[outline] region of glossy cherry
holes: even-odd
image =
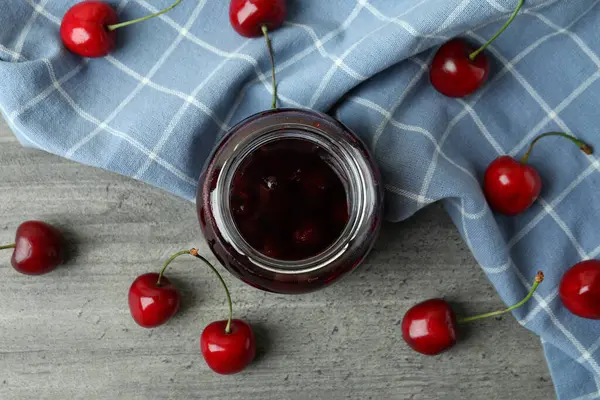
[[[0,246],[0,249],[14,249],[11,259],[11,263],[15,270],[24,274],[31,275],[37,275],[44,274],[53,270],[64,261],[64,242],[61,233],[54,227],[42,221],[26,221],[17,228],[16,234],[15,243],[10,245]]]
[[[456,343],[457,337],[457,325],[455,313],[449,303],[442,299],[430,299],[414,306],[407,311],[402,321],[402,336],[406,343],[417,352],[428,355],[435,355],[451,347]]]
[[[198,254],[197,249],[191,249],[189,253],[204,262],[215,274],[219,280],[225,292],[229,308],[229,316],[227,320],[215,321],[206,326],[201,335],[200,342],[200,346],[201,352],[208,366],[214,371],[220,374],[233,374],[242,371],[254,360],[256,346],[255,339],[251,326],[247,323],[238,319],[233,319],[233,306],[230,294],[227,286],[221,275],[211,263],[203,257]]]
[[[114,50],[116,46],[116,31],[107,29],[107,27],[118,23],[118,17],[115,10],[107,3],[100,1],[86,1],[76,4],[67,11],[62,20],[60,30],[60,34],[64,44],[70,51],[84,57],[101,57],[105,56]]]
[[[464,318],[457,319],[454,311],[449,303],[442,299],[431,299],[418,304],[409,309],[404,316],[401,325],[403,339],[413,350],[426,355],[436,355],[452,347],[457,342],[457,325],[510,312],[524,304],[528,301],[544,278],[543,274],[540,270],[535,278],[534,284],[525,298],[518,303],[506,309]]]
[[[536,169],[509,156],[505,155],[497,158],[489,165],[485,173],[484,180],[484,190],[486,198],[491,208],[496,211],[506,215],[515,215],[520,213],[527,209],[533,204],[540,194],[542,185],[541,179]]]
[[[434,88],[439,92],[449,97],[464,97],[472,93],[476,90],[484,83],[488,76],[489,72],[489,61],[486,54],[480,54],[472,61],[468,55],[474,52],[474,48],[468,43],[461,39],[454,39],[443,44],[434,56],[430,70],[430,80]]]
[[[488,203],[493,210],[506,215],[516,215],[528,209],[535,201],[541,192],[542,182],[537,170],[527,164],[530,153],[537,141],[546,136],[559,136],[567,138],[577,145],[585,154],[592,154],[592,148],[588,145],[575,137],[559,132],[549,132],[539,136],[533,141],[525,155],[518,161],[509,156],[502,156],[495,159],[487,168],[484,177],[483,189]]]
[[[449,97],[464,97],[471,94],[479,88],[487,79],[489,72],[489,61],[486,55],[483,51],[510,25],[523,5],[524,0],[520,0],[515,10],[509,19],[497,33],[488,41],[476,50],[468,43],[461,39],[453,39],[443,44],[434,56],[430,70],[430,80],[434,88],[439,92]]]
[[[247,367],[254,359],[256,351],[255,337],[251,326],[247,323],[238,319],[233,319],[227,332],[228,321],[226,320],[212,322],[203,330],[200,341],[201,352],[208,366],[215,372],[221,374],[233,374],[241,371]]]
[[[180,292],[169,280],[166,276],[160,276],[159,273],[146,273],[136,278],[129,289],[128,300],[131,314],[135,322],[139,325],[145,328],[153,328],[162,325],[174,316],[178,311],[180,304]]]
[[[271,65],[272,95],[272,108],[277,108],[277,89],[275,75],[275,67],[274,56],[271,41],[267,32],[279,28],[284,22],[287,12],[285,0],[231,0],[229,11],[230,24],[239,35],[246,37],[251,37],[264,36],[270,58]]]
[[[263,26],[266,26],[271,31],[281,26],[285,20],[287,12],[286,5],[284,0],[232,0],[230,3],[229,14],[230,22],[235,31],[239,34],[246,37],[255,37],[263,35]]]
[[[569,269],[563,276],[559,288],[559,292],[561,300],[565,307],[571,312],[579,317],[591,319],[600,319],[600,260],[588,260],[576,264]]]
[[[119,23],[116,11],[108,4],[102,1],[90,0],[81,2],[76,4],[67,11],[62,20],[60,28],[60,35],[66,47],[72,52],[84,57],[103,57],[107,55],[115,49],[117,40],[116,29],[123,27],[155,17],[164,13],[170,10],[179,4],[183,0],[178,0],[172,5],[161,11],[154,14],[130,21]]]

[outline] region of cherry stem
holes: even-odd
[[[275,109],[277,108],[277,89],[275,75],[275,67],[274,56],[271,41],[268,35],[268,30],[267,26],[263,24],[261,27],[261,29],[265,38],[270,58],[271,66],[271,77],[273,92],[272,108]]]
[[[233,317],[233,313],[232,302],[229,290],[226,284],[221,275],[217,270],[207,259],[202,256],[198,254],[198,250],[194,248],[188,252],[193,256],[199,259],[205,263],[216,275],[221,283],[225,291],[228,303],[229,309],[229,316],[227,324],[225,328],[225,333],[230,334],[231,332],[231,325]]]
[[[136,19],[115,24],[106,26],[109,31],[111,31],[140,22],[156,17],[165,13],[176,7],[183,0],[176,0],[172,5],[156,13],[143,17]]]
[[[458,321],[459,324],[462,324],[481,319],[499,315],[509,312],[521,306],[527,302],[533,295],[535,291],[544,278],[542,271],[538,271],[533,284],[529,292],[526,297],[519,302],[512,306],[506,309],[477,315],[469,317],[460,318]]]
[[[231,297],[227,286],[221,275],[217,270],[207,259],[202,256],[198,254],[198,250],[195,248],[191,248],[193,249],[180,251],[172,255],[165,263],[159,274],[159,276],[156,285],[159,286],[161,285],[161,280],[166,269],[171,262],[176,258],[182,255],[191,255],[199,259],[205,263],[217,276],[223,287],[225,291],[228,303],[229,309],[229,316],[225,331],[227,334],[231,333],[231,325],[233,317],[233,310]]]
[[[505,31],[515,18],[520,10],[525,0],[520,0],[515,10],[509,19],[495,35],[483,45],[469,55],[470,61],[474,61],[477,56],[483,51],[498,37]]]
[[[540,135],[533,140],[528,149],[526,153],[521,157],[521,163],[526,164],[528,160],[533,147],[541,138],[548,136],[560,136],[570,140],[575,144],[586,154],[590,155],[594,152],[591,146],[573,136],[560,132],[549,132]]]
[[[182,255],[189,254],[190,254],[190,250],[183,250],[185,251],[180,251],[174,254],[164,263],[163,267],[160,272],[157,280],[157,284],[155,285],[160,286],[161,284],[161,280],[166,269],[171,262],[176,258]]]
[[[6,245],[0,246],[0,250],[9,249],[15,248],[16,246],[17,245],[13,243],[13,244]]]

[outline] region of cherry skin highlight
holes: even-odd
[[[180,306],[180,291],[163,275],[159,285],[159,273],[147,273],[136,278],[129,289],[128,301],[131,314],[135,322],[139,325],[145,328],[153,328],[164,324],[176,314]]]
[[[98,57],[104,57],[114,50],[116,46],[117,35],[115,30],[110,30],[106,27],[118,23],[118,17],[115,10],[107,3],[100,1],[85,1],[76,4],[67,11],[63,18],[60,28],[60,35],[65,46],[72,52],[81,56],[93,58]]]
[[[58,266],[63,263],[65,254],[64,247],[64,241],[60,231],[51,225],[41,221],[26,221],[19,226],[16,232],[15,243],[7,246],[0,246],[0,249],[14,249],[11,259],[11,264],[15,270],[24,274],[31,275],[38,275],[47,273],[53,270]]]
[[[229,15],[231,25],[238,34],[245,37],[255,37],[263,35],[262,26],[266,26],[270,31],[274,30],[281,26],[286,17],[287,9],[284,0],[232,0],[230,4]]]
[[[256,346],[254,333],[250,325],[244,321],[237,319],[231,321],[230,332],[226,332],[227,320],[217,321],[213,322],[206,327],[202,333],[200,341],[201,352],[208,366],[215,372],[219,374],[235,374],[245,369],[254,359],[256,352]]]
[[[600,260],[588,260],[576,264],[572,267],[563,275],[559,288],[559,295],[564,306],[572,313],[582,318],[595,319],[600,319]]]

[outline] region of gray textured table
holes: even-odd
[[[8,250],[0,254],[1,289],[0,294],[0,399],[251,399],[546,399],[555,397],[538,338],[520,326],[511,316],[476,323],[463,335],[464,341],[446,354],[429,358],[410,351],[401,339],[399,323],[405,310],[415,302],[440,294],[462,304],[465,312],[483,312],[503,305],[441,207],[430,207],[404,223],[385,226],[378,244],[366,263],[343,282],[323,291],[295,298],[259,292],[226,275],[235,300],[235,314],[250,321],[257,331],[259,356],[251,368],[242,374],[224,377],[209,372],[199,352],[199,336],[205,324],[227,316],[222,290],[210,271],[193,259],[179,259],[168,273],[185,295],[182,312],[165,326],[151,331],[137,327],[129,315],[126,298],[129,285],[138,274],[156,270],[170,253],[198,245],[208,255],[200,234],[193,205],[139,182],[21,147],[0,120],[0,243],[11,242],[16,226],[24,220],[38,218],[57,224],[67,232],[73,260],[45,277],[30,277],[18,274],[10,266]]]

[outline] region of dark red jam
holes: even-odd
[[[348,208],[345,187],[335,169],[328,161],[328,153],[316,144],[300,139],[284,139],[268,143],[260,147],[246,157],[234,174],[230,200],[230,206],[237,229],[248,244],[266,256],[277,259],[289,261],[307,259],[320,253],[332,244],[340,235],[348,220]]]
[[[354,270],[365,258],[377,237],[382,217],[383,193],[379,171],[364,143],[337,120],[326,114],[304,109],[276,109],[254,114],[236,125],[220,141],[208,159],[199,183],[196,201],[200,223],[206,242],[219,262],[234,275],[253,287],[273,292],[291,294],[305,293],[329,286]]]

